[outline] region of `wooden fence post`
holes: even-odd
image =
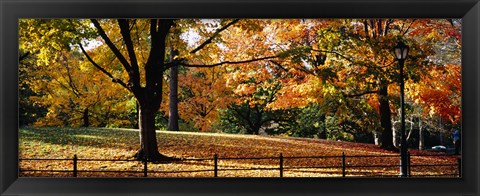
[[[73,161],[73,177],[77,177],[77,161],[78,159],[76,154],[74,154]]]
[[[345,152],[342,152],[342,177],[345,177],[346,175],[346,161]]]
[[[147,164],[147,160],[144,160],[144,177],[147,177],[147,170],[148,172]]]
[[[283,177],[283,156],[281,152],[279,158],[280,159],[279,162],[280,166],[279,164],[280,168],[279,166],[280,172],[280,177]]]
[[[216,154],[214,154],[214,177],[218,177],[218,155]]]
[[[457,158],[458,170],[459,177],[462,177],[462,167],[461,169],[462,165],[461,162],[461,158]]]

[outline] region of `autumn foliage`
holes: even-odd
[[[456,19],[209,19],[23,19],[19,21],[19,75],[21,118],[21,126],[48,127],[63,127],[75,133],[70,127],[102,127],[139,128],[141,143],[131,141],[119,142],[118,148],[125,151],[108,151],[116,158],[127,158],[137,144],[137,158],[152,161],[164,160],[166,156],[179,157],[211,157],[213,152],[223,156],[240,156],[243,151],[268,156],[282,152],[285,156],[304,155],[339,155],[340,151],[323,149],[328,141],[305,140],[304,149],[309,145],[319,145],[310,154],[289,146],[297,143],[299,139],[275,138],[265,137],[265,146],[278,145],[278,149],[272,150],[268,148],[238,149],[262,137],[253,137],[240,143],[217,142],[215,136],[192,135],[201,147],[192,148],[188,138],[172,141],[180,135],[170,133],[157,135],[156,130],[166,128],[167,123],[180,121],[180,131],[187,131],[295,136],[366,143],[373,143],[392,153],[396,151],[397,125],[400,118],[399,81],[404,79],[406,86],[406,115],[410,128],[408,135],[410,148],[428,145],[450,145],[449,129],[461,127],[461,20]],[[405,78],[399,77],[399,65],[391,49],[400,41],[405,42],[410,49],[405,62]],[[74,152],[89,151],[89,147],[100,149],[105,137],[87,134],[87,138],[96,137],[88,147]],[[23,142],[24,158],[32,155],[33,146]],[[48,130],[35,128],[22,131],[27,135]],[[359,144],[334,143],[347,146],[341,150],[363,146]],[[368,146],[364,153],[380,152]],[[219,145],[224,151],[218,151],[211,145]],[[94,157],[96,149],[84,156]],[[426,142],[423,136],[426,132],[431,137]],[[71,156],[71,147],[65,151]],[[270,141],[285,142],[279,145]],[[66,134],[71,139],[79,138]]]

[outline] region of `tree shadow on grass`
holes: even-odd
[[[114,129],[92,128],[64,128],[60,127],[38,128],[27,127],[29,128],[23,128],[19,130],[19,138],[20,142],[33,140],[51,144],[62,145],[69,145],[93,147],[98,147],[119,148],[124,149],[133,145],[138,145],[139,141],[138,131],[132,130]]]

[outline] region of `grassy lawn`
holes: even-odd
[[[148,164],[149,177],[213,177],[213,171],[202,170],[213,170],[213,160],[187,160],[191,159],[213,159],[214,154],[218,154],[218,177],[279,177],[279,156],[281,152],[284,157],[284,177],[337,177],[342,175],[341,168],[327,168],[331,166],[342,166],[342,157],[313,158],[290,158],[294,157],[317,156],[341,156],[343,151],[346,156],[347,176],[398,175],[398,166],[384,167],[388,165],[398,165],[399,160],[398,156],[390,157],[347,157],[365,155],[398,155],[398,153],[383,150],[373,145],[313,139],[284,137],[226,134],[159,131],[157,135],[160,152],[164,155],[187,159],[183,161],[172,163]],[[79,159],[78,163],[79,177],[142,177],[143,163],[136,161],[84,161],[80,159],[102,159],[131,160],[139,145],[138,131],[134,129],[78,128],[24,128],[19,130],[19,153],[20,159],[34,158],[41,159],[69,159],[64,161],[42,160],[22,160],[19,165],[21,170],[40,170],[61,171],[72,170],[73,166],[72,158],[76,154]],[[416,166],[412,167],[412,175],[436,175],[457,173],[457,157],[445,156],[412,156],[411,160],[412,164],[452,164],[452,166],[432,167]],[[72,176],[72,172],[23,171],[19,174],[24,177],[41,176]],[[272,157],[272,159],[255,159],[241,160],[223,159],[228,157],[232,158],[257,157]],[[442,155],[414,150],[410,150],[412,155]],[[355,168],[360,165],[378,165],[378,167]],[[138,173],[124,172],[107,172],[111,171],[126,171],[129,170],[139,171]],[[259,170],[242,170],[252,168],[264,168]],[[197,170],[197,172],[180,172],[185,171]],[[297,168],[299,167],[317,167],[315,168]],[[104,171],[102,172],[84,172],[88,171]]]

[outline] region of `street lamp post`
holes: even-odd
[[[400,90],[401,120],[401,132],[400,161],[400,176],[403,177],[407,177],[408,174],[407,169],[407,145],[405,131],[405,115],[404,92],[404,62],[408,54],[409,49],[410,48],[401,41],[395,46],[394,50],[395,56],[398,61],[399,61],[400,77]]]

